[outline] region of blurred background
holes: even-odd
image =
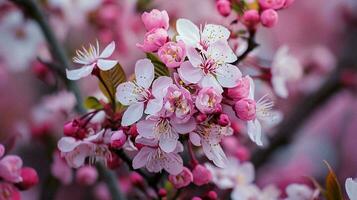
[[[71,110],[76,102],[73,96],[65,92],[55,92],[64,85],[45,66],[52,60],[45,40],[37,24],[13,4],[5,0],[0,0],[0,143],[5,145],[8,151],[21,155],[26,165],[34,167],[39,173],[42,183],[50,184],[48,177],[54,171],[53,166],[57,155],[53,152],[57,140],[62,134],[62,127],[74,114]],[[274,149],[274,153],[257,168],[257,183],[262,186],[273,184],[283,187],[292,182],[304,182],[304,177],[310,176],[322,181],[328,171],[322,160],[327,160],[334,168],[341,182],[348,177],[357,177],[357,118],[356,77],[353,72],[348,72],[340,79],[348,83],[328,91],[308,114],[302,116],[297,127],[284,129],[286,135],[293,135],[278,148]],[[348,54],[357,54],[345,41],[349,36],[349,26],[354,26],[348,20],[348,10],[355,6],[353,0],[296,0],[292,6],[279,12],[279,23],[273,28],[258,28],[257,42],[261,45],[251,53],[270,63],[276,51],[282,45],[288,45],[292,53],[303,65],[303,77],[289,85],[290,95],[288,99],[276,99],[276,106],[286,118],[295,114],[295,109],[306,96],[315,94],[336,71],[336,67],[357,64],[340,61]],[[128,76],[133,72],[135,60],[146,56],[135,45],[141,42],[145,31],[140,18],[142,11],[154,8],[167,10],[173,27],[177,18],[188,18],[197,23],[220,23],[229,25],[231,19],[220,16],[216,9],[214,0],[155,0],[151,1],[135,0],[41,0],[40,3],[58,39],[67,51],[69,57],[73,57],[75,49],[81,48],[85,44],[92,43],[97,39],[103,49],[110,41],[115,40],[117,46],[114,57],[118,59]],[[101,186],[82,187],[71,181],[71,177],[63,177],[56,199],[61,199],[70,194],[72,199],[100,199]],[[89,78],[78,81],[83,96],[99,94],[95,79]],[[35,188],[23,193],[24,199],[38,199],[41,191],[41,184]],[[81,192],[88,190],[97,194],[88,198]],[[275,129],[272,128],[270,137],[274,138]],[[266,86],[262,82],[261,89],[268,90]]]

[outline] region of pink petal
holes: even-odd
[[[23,164],[22,160],[20,157],[11,155],[8,155],[1,159],[0,164],[0,177],[6,180],[7,181],[14,183],[17,183],[22,181],[21,173],[21,169]]]
[[[214,76],[210,74],[209,74],[205,76],[204,76],[200,83],[201,87],[204,88],[212,87],[213,88],[219,93],[222,93],[223,91],[223,90],[220,84],[219,84]]]
[[[216,71],[216,76],[218,81],[222,87],[231,88],[237,86],[239,80],[242,76],[241,72],[240,71],[236,66],[229,64],[224,64],[220,66],[219,66]]]
[[[208,48],[208,53],[211,57],[214,60],[219,63],[231,63],[237,60],[237,57],[230,47],[227,41],[221,40],[220,40],[211,44]]]
[[[148,59],[141,59],[137,61],[135,67],[135,71],[136,81],[138,85],[146,89],[148,89],[153,81],[154,79],[154,67],[150,60]]]
[[[76,139],[72,137],[63,137],[58,141],[57,145],[58,149],[62,152],[69,152],[75,149],[80,143],[79,141],[76,141]]]
[[[179,137],[178,134],[174,133],[165,133],[161,135],[159,139],[159,145],[161,149],[165,152],[170,153],[168,152],[173,152],[175,150],[178,140]]]
[[[163,100],[161,99],[152,99],[148,101],[147,106],[145,110],[145,114],[154,115],[158,113],[161,109],[163,105]]]
[[[189,138],[192,144],[196,146],[200,146],[201,144],[201,140],[200,136],[196,133],[195,132],[191,132],[190,134],[189,132]]]
[[[183,134],[188,133],[192,131],[196,128],[196,123],[194,119],[192,118],[187,122],[182,124],[171,122],[171,124],[175,130],[179,133]]]
[[[98,68],[104,71],[106,71],[111,69],[119,62],[115,60],[99,59],[97,62],[97,64]]]
[[[133,124],[139,120],[140,120],[143,114],[144,108],[144,103],[140,102],[132,104],[131,104],[124,113],[122,119],[121,125],[124,126],[128,126]]]
[[[196,47],[200,39],[200,35],[198,27],[193,23],[189,20],[181,18],[176,21],[176,29],[179,35],[175,38],[178,40],[176,41],[181,40],[187,45]]]
[[[102,58],[109,58],[107,57],[111,56],[115,49],[115,43],[113,40],[109,45],[108,44],[100,55],[99,57]]]
[[[202,58],[195,48],[193,47],[189,47],[187,50],[187,55],[188,59],[194,68],[195,67],[199,67],[203,62]]]
[[[137,130],[140,136],[147,138],[154,138],[154,128],[156,124],[156,121],[150,120],[143,120],[137,123]]]
[[[183,169],[183,161],[181,157],[178,154],[174,153],[168,153],[170,154],[166,154],[166,159],[163,160],[163,167],[166,171],[172,175],[178,175]]]
[[[133,160],[132,165],[134,169],[138,169],[144,167],[148,161],[149,156],[153,151],[153,149],[148,147],[143,147],[136,155]]]
[[[158,98],[162,98],[166,95],[167,89],[169,86],[173,84],[173,82],[171,78],[170,77],[162,76],[158,78],[153,82],[152,89],[152,93],[154,97]]]
[[[193,67],[193,66],[189,61],[185,61],[187,62],[182,63],[180,67],[179,66],[178,71],[180,78],[187,82],[192,83],[197,83],[201,80],[204,75],[201,69]]]

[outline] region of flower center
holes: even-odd
[[[209,59],[206,60],[202,63],[200,67],[201,67],[202,71],[206,74],[215,74],[215,73],[217,66],[215,62],[213,61],[215,60]]]

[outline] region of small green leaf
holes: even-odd
[[[155,78],[159,77],[160,76],[169,76],[170,74],[168,69],[165,64],[158,59],[155,55],[151,53],[148,53],[146,54],[148,59],[150,59],[153,64],[155,68]]]
[[[329,172],[326,178],[326,186],[325,196],[327,200],[344,200],[340,184],[339,183],[337,177],[335,173],[327,161],[324,161],[328,168]]]
[[[115,67],[110,70],[104,71],[100,71],[100,76],[102,80],[102,81],[99,82],[99,87],[103,94],[107,97],[110,102],[115,101],[115,95],[117,86],[121,83],[125,82],[126,80],[126,76],[124,71],[121,65],[118,63]]]
[[[97,98],[93,97],[94,96],[90,96],[86,98],[84,102],[84,107],[88,109],[99,109],[103,108],[103,107]]]

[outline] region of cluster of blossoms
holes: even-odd
[[[270,28],[276,25],[278,21],[278,15],[277,11],[286,8],[292,4],[295,0],[217,0],[216,5],[217,9],[221,15],[226,17],[230,15],[233,9],[238,12],[238,20],[242,22],[246,26],[251,29],[255,29],[260,22],[264,26]]]
[[[0,144],[0,199],[5,199],[17,200],[21,199],[20,191],[27,190],[32,187],[36,185],[39,181],[37,173],[33,168],[29,167],[23,167],[23,162],[21,158],[15,155],[5,155],[5,150],[4,146]]]

